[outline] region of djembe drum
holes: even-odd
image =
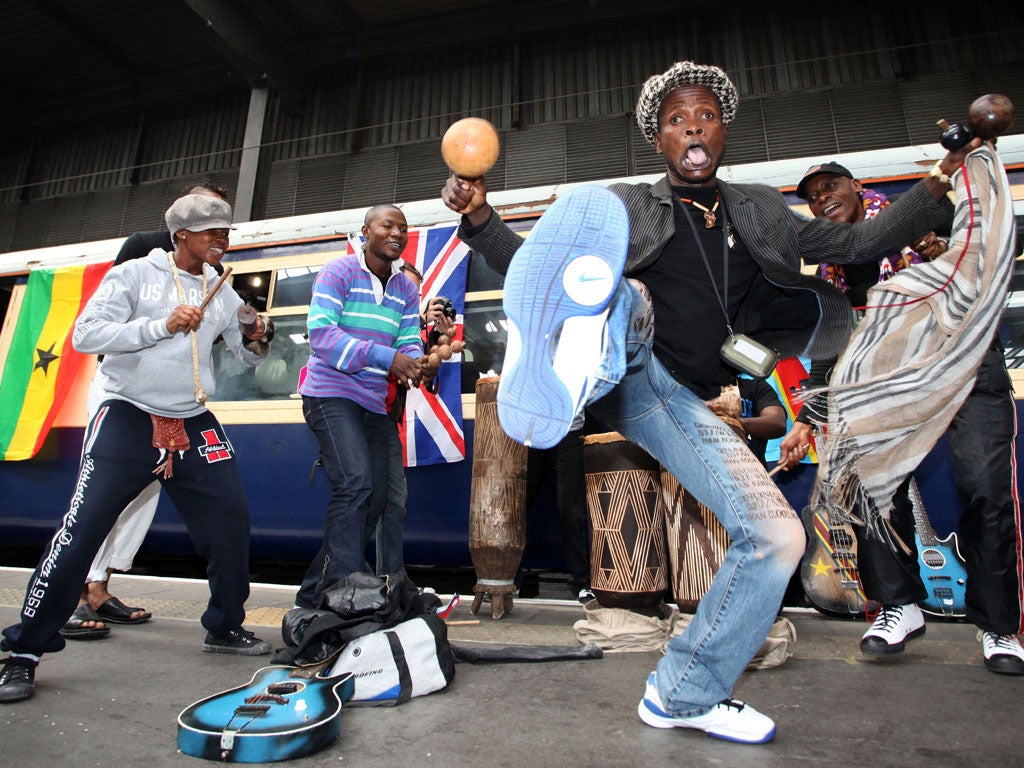
[[[672,596],[682,613],[694,613],[698,602],[707,591],[729,547],[730,539],[727,532],[711,511],[684,488],[673,475],[663,469],[661,473],[661,484],[666,514],[665,518],[671,576]],[[709,401],[709,406],[719,405],[716,411],[725,423],[745,441],[746,434],[738,419],[740,403],[738,389],[734,392],[730,391],[714,401]]]
[[[492,618],[499,619],[513,608],[514,581],[525,547],[525,501],[527,469],[527,448],[507,437],[498,421],[496,397],[499,376],[480,378],[476,385],[476,409],[469,517],[469,548],[477,579],[471,611],[475,616],[487,592],[491,596]]]
[[[641,448],[630,442],[618,432],[587,435],[584,439],[584,460],[587,498],[592,531],[591,548],[591,587],[599,604],[605,607],[648,612],[660,604],[668,588],[664,525],[664,511],[660,482],[660,465]]]

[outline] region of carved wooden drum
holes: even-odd
[[[660,465],[642,449],[615,432],[585,436],[584,441],[584,456],[587,496],[592,531],[591,548],[591,587],[599,603],[605,607],[647,611],[658,605],[664,597],[668,588],[664,519],[665,512],[660,481]]]
[[[476,385],[476,409],[469,517],[469,548],[477,579],[471,613],[477,614],[485,592],[491,596],[493,618],[500,618],[513,607],[514,580],[525,548],[525,504],[527,465],[527,448],[507,437],[498,421],[496,397],[499,376],[480,378]]]

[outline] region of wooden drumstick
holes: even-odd
[[[784,465],[780,464],[767,473],[769,477],[771,477],[778,473],[778,472],[782,470]],[[803,446],[804,449],[809,449],[810,445],[809,443]]]
[[[227,266],[223,273],[208,294],[199,307],[200,312],[204,311],[214,296],[224,283],[232,271],[232,266]]]

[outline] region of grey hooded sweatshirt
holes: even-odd
[[[107,380],[104,389],[106,397],[124,400],[151,414],[177,418],[190,418],[206,411],[206,407],[196,402],[192,345],[190,333],[170,334],[165,322],[173,309],[181,303],[166,251],[154,249],[148,256],[111,268],[76,321],[73,333],[73,345],[79,352],[105,355],[100,367]],[[243,301],[233,290],[225,286],[213,298],[197,331],[200,380],[204,391],[212,397],[216,387],[212,364],[213,342],[222,334],[228,349],[246,366],[255,367],[265,358],[270,345],[260,344],[258,353],[244,345],[236,314]],[[202,277],[179,269],[178,273],[185,295],[185,303],[196,306],[203,302]],[[204,264],[208,285],[211,289],[219,277],[212,266]]]

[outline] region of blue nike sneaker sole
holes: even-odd
[[[508,347],[497,395],[498,418],[506,434],[514,440],[530,447],[547,448],[556,445],[566,434],[584,402],[603,338],[602,318],[620,281],[628,249],[628,217],[622,200],[602,186],[588,185],[576,188],[557,200],[537,223],[513,258],[505,278],[503,308],[510,325]],[[572,318],[594,318],[599,322],[580,325],[575,337],[562,327]],[[562,358],[556,366],[556,347],[568,345],[557,352]]]

